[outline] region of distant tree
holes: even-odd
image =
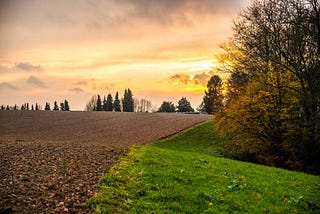
[[[33,112],[34,108],[34,105],[32,104],[31,109]]]
[[[54,106],[53,110],[59,110],[59,106],[57,105],[57,101],[54,102]]]
[[[14,106],[14,110],[18,110],[17,107],[16,103]]]
[[[138,99],[140,98],[135,98],[134,101],[134,111],[137,112],[151,112],[152,110],[152,105],[151,101],[144,98]]]
[[[97,95],[97,102],[96,107],[96,111],[102,111],[102,104],[100,96],[101,95]]]
[[[25,110],[25,105],[23,103],[21,106],[21,110]]]
[[[40,108],[38,104],[36,102],[35,110],[40,110]]]
[[[66,111],[70,111],[70,109],[68,101],[65,99],[64,104],[64,110]]]
[[[134,110],[134,104],[133,95],[130,89],[125,89],[125,91],[123,101],[123,111],[126,112],[133,112]]]
[[[93,95],[86,105],[84,110],[87,111],[94,111],[96,110],[97,96],[95,95]]]
[[[175,112],[176,109],[174,104],[172,102],[164,101],[163,102],[160,107],[158,111],[159,112]]]
[[[45,110],[50,110],[50,104],[47,102],[46,101]]]
[[[194,112],[194,110],[191,106],[190,102],[185,98],[187,97],[181,97],[183,98],[178,101],[178,107],[177,105],[178,112]]]
[[[10,110],[9,104],[8,106],[7,104],[6,110]]]
[[[108,93],[107,98],[106,104],[107,106],[106,110],[109,111],[113,111],[113,99],[111,94],[109,94]]]
[[[1,105],[1,110],[5,110],[5,106],[3,105]]]
[[[120,103],[118,92],[116,92],[115,99],[113,105],[113,109],[117,112],[121,112],[121,108]]]
[[[205,95],[203,98],[203,102],[204,108],[208,114],[214,114],[222,110],[223,105],[222,100],[223,102],[222,86],[222,82],[221,78],[217,75],[213,75],[208,82],[207,86],[207,90],[205,91]]]
[[[29,103],[27,103],[26,106],[26,110],[29,110]]]
[[[60,102],[60,109],[61,111],[65,111],[65,106],[63,101],[61,104]]]
[[[107,101],[105,96],[104,96],[102,109],[104,110],[102,111],[107,111]]]

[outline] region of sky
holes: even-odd
[[[232,22],[243,8],[249,4],[249,0],[89,0],[0,0],[0,104],[10,105],[28,103],[40,103],[43,107],[47,101],[53,106],[53,101],[62,102],[66,98],[69,102],[71,110],[82,110],[93,95],[99,94],[103,96],[110,93],[114,96],[117,90],[122,97],[125,89],[130,88],[135,97],[151,100],[154,105],[159,107],[163,101],[171,101],[176,104],[181,97],[186,97],[195,109],[200,105],[207,82],[212,75],[217,74],[215,68],[217,64],[216,56],[221,52],[220,45],[232,36]]]

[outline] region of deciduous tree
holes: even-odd
[[[183,97],[178,101],[177,110],[178,108],[178,112],[194,112],[194,110],[191,105],[191,103],[185,98],[187,97]]]

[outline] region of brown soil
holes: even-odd
[[[108,171],[113,164],[127,153],[130,146],[137,144],[144,144],[149,143],[181,131],[196,124],[211,118],[207,115],[163,114],[99,112],[66,112],[32,111],[0,111],[0,212],[27,213],[87,213],[92,211],[84,206],[87,199],[92,196],[99,187],[99,182],[102,175]]]

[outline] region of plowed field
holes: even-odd
[[[0,213],[4,211],[18,213],[83,213],[90,212],[83,205],[88,198],[92,196],[99,186],[99,180],[119,158],[127,154],[129,148],[133,145],[149,143],[172,135],[203,121],[211,119],[209,115],[127,113],[103,112],[72,112],[26,111],[0,111]]]

